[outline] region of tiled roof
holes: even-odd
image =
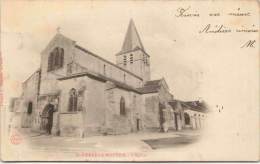
[[[183,106],[181,107],[186,107],[190,109],[191,110],[197,111],[200,112],[207,112],[208,110],[208,108],[206,104],[204,103],[206,102],[201,101],[203,102],[197,101],[186,101],[188,102],[178,100],[174,100],[169,102],[168,102],[172,107],[174,110],[176,107],[178,102]]]
[[[158,92],[161,86],[160,83],[161,80],[151,80],[153,81],[148,81],[143,85],[145,86],[141,88],[137,88],[137,90],[144,94],[150,93],[154,93]]]
[[[141,88],[137,88],[138,91],[144,94],[151,93],[155,93],[159,91],[160,86],[154,86],[156,85],[152,86],[145,86]]]
[[[174,109],[178,108],[177,107],[177,104],[179,102],[174,100],[167,103]]]
[[[159,80],[155,80],[147,81],[145,84],[145,86],[154,85],[159,85],[159,84],[161,80],[160,78]]]
[[[70,75],[65,77],[60,78],[57,80],[64,80],[80,77],[84,76],[88,76],[90,78],[104,82],[110,81],[110,82],[114,83],[115,86],[122,89],[135,92],[137,93],[141,93],[141,92],[133,87],[130,86],[126,84],[113,79],[112,79],[100,74],[88,71],[80,73]]]
[[[200,111],[205,112],[208,110],[207,105],[202,101],[203,102],[197,101],[186,101],[188,102],[184,102],[181,104],[188,106],[192,109]]]

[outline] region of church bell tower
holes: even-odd
[[[144,83],[145,82],[150,80],[150,56],[146,53],[138,33],[134,23],[132,19],[131,19],[129,24],[128,27],[126,35],[120,52],[116,54],[116,64],[121,67],[133,73],[142,78],[143,78]]]

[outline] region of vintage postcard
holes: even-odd
[[[6,161],[259,161],[259,133],[259,83],[259,0],[212,0],[198,1],[192,0],[154,1],[80,0],[1,0],[1,63],[0,67],[1,143],[1,160]]]

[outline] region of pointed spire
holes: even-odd
[[[121,52],[125,52],[134,50],[139,48],[144,50],[144,48],[142,44],[141,40],[139,36],[133,20],[134,19],[131,19],[128,27],[124,42],[122,47]]]

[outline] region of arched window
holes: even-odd
[[[120,115],[126,115],[125,102],[125,101],[124,97],[121,97],[120,102]]]
[[[59,52],[59,48],[56,47],[54,51],[55,57],[54,64],[54,68],[58,68],[59,66],[59,59],[60,53]]]
[[[49,57],[48,58],[48,71],[50,71],[54,68],[52,66],[54,65],[52,64],[54,60],[54,53],[50,53]]]
[[[29,116],[32,112],[33,107],[33,103],[31,102],[28,103],[27,114],[29,114]]]
[[[72,88],[69,93],[69,107],[68,111],[72,112],[77,111],[77,102],[78,96],[77,98],[77,93],[76,89]]]
[[[61,48],[59,50],[59,67],[63,67],[64,57],[64,50],[65,49]]]
[[[61,68],[62,66],[63,68],[64,56],[64,49],[62,48],[56,47],[50,54],[49,58],[48,59],[48,71],[50,71]]]
[[[185,123],[186,125],[190,125],[190,118],[189,114],[185,113],[184,112],[184,117]]]

